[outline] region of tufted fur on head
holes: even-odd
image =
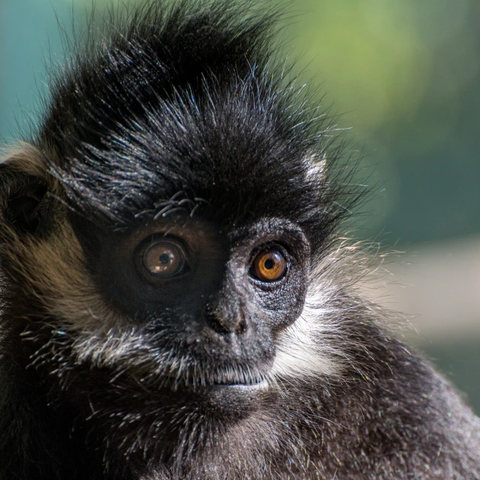
[[[275,60],[274,27],[278,16],[247,1],[182,1],[171,4],[151,1],[122,14],[112,14],[100,35],[90,36],[77,46],[70,62],[52,81],[51,97],[36,135],[7,154],[0,168],[1,352],[0,375],[0,479],[98,480],[291,479],[391,480],[404,478],[449,480],[480,479],[480,423],[445,380],[422,357],[398,341],[387,325],[390,316],[360,296],[356,288],[369,266],[360,248],[341,238],[341,219],[359,197],[335,164],[343,149],[331,143],[331,129],[325,117],[308,104],[308,96],[286,81],[284,64]],[[163,280],[144,272],[149,247],[166,244],[192,265]],[[271,283],[259,280],[253,264],[263,251],[286,261],[283,277]]]

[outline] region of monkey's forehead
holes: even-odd
[[[144,116],[131,115],[124,124],[115,126],[106,136],[98,137],[96,142],[82,142],[67,160],[56,167],[56,172],[71,199],[91,217],[106,212],[118,223],[127,223],[132,219],[162,215],[175,208],[180,208],[192,214],[198,210],[226,223],[238,222],[244,219],[271,216],[295,219],[308,218],[321,208],[322,201],[327,189],[324,176],[315,170],[310,154],[310,145],[291,138],[273,110],[268,115],[244,87],[239,91],[211,93],[207,102],[193,98],[170,101],[163,100],[154,106],[150,105]]]
[[[85,133],[66,156],[54,155],[63,160],[52,166],[76,209],[89,218],[110,217],[115,225],[131,224],[141,217],[162,215],[165,209],[182,208],[192,214],[197,207],[222,224],[229,225],[262,217],[280,217],[301,222],[308,221],[325,211],[327,193],[324,175],[316,173],[311,157],[312,145],[303,138],[292,135],[292,127],[281,118],[286,114],[271,99],[263,98],[256,80],[252,79],[247,82],[234,82],[220,90],[203,91],[203,95],[180,91],[173,99],[160,99],[146,106],[141,114],[124,107],[125,118],[105,129],[105,120],[94,111],[84,123]]]

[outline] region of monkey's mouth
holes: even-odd
[[[179,373],[169,372],[161,377],[157,392],[168,397],[175,398],[175,402],[180,401],[185,405],[193,406],[205,415],[221,418],[223,422],[232,421],[249,414],[259,406],[261,398],[271,391],[269,383],[265,375],[254,374],[250,372],[241,376],[219,372],[208,374],[189,375],[184,372]]]
[[[260,389],[269,387],[266,377],[258,372],[252,372],[237,374],[216,372],[210,374],[206,372],[202,374],[198,372],[174,372],[170,371],[162,375],[164,386],[177,390],[186,389],[203,390],[224,388],[239,389]]]
[[[235,391],[236,389],[238,392],[245,391],[266,390],[268,387],[268,383],[266,380],[264,380],[253,383],[224,383],[219,382],[205,387],[208,389],[215,390],[215,389],[222,390],[222,389]]]
[[[239,386],[252,387],[260,385],[263,383],[267,383],[266,382],[265,380],[261,380],[259,381],[246,383],[246,382],[224,381],[214,381],[212,385],[210,386]]]

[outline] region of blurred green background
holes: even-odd
[[[349,136],[364,155],[358,181],[368,185],[375,192],[357,214],[352,234],[360,238],[381,240],[383,251],[398,250],[409,252],[397,259],[406,266],[396,281],[412,286],[412,290],[391,290],[395,306],[414,315],[412,322],[420,332],[417,342],[456,383],[476,410],[480,409],[480,134],[480,0],[292,0],[284,3],[290,14],[281,33],[286,55],[297,62],[301,80],[319,86],[318,101],[339,114],[338,128],[352,128]],[[62,61],[62,50],[58,22],[70,32],[73,16],[79,25],[92,7],[92,0],[0,0],[0,145],[8,143],[35,124],[41,105],[39,98],[47,92],[45,65]],[[97,1],[97,13],[101,16],[104,7],[114,1]],[[399,267],[393,264],[387,268],[396,273]],[[385,285],[381,285],[380,302],[384,297]]]

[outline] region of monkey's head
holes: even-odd
[[[329,129],[320,125],[315,113],[299,107],[302,95],[280,78],[278,67],[267,60],[272,17],[250,18],[220,2],[208,8],[175,9],[166,14],[154,6],[125,21],[124,30],[116,26],[107,39],[81,50],[53,87],[51,101],[37,137],[10,154],[1,167],[1,256],[4,279],[5,327],[15,339],[21,368],[40,381],[51,404],[74,409],[88,423],[99,422],[109,438],[123,438],[126,451],[165,451],[166,439],[195,437],[233,427],[239,422],[268,422],[292,384],[316,377],[332,381],[340,363],[334,340],[340,334],[326,327],[336,309],[335,294],[341,287],[328,279],[337,262],[331,256],[332,235],[342,210],[337,207],[339,198],[324,160]],[[269,405],[268,413],[256,414],[260,406]]]

